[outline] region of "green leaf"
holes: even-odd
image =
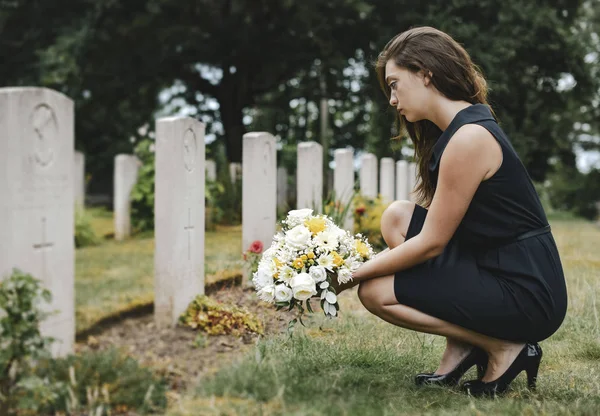
[[[310,299],[306,301],[306,305],[307,309],[310,313],[314,313],[314,312],[310,303]]]

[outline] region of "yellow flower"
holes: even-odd
[[[324,218],[320,217],[315,217],[305,221],[305,225],[310,231],[313,235],[315,235],[320,232],[324,230],[326,227],[326,222]]]
[[[335,266],[339,267],[344,263],[344,259],[336,252],[334,251],[331,253],[333,257],[333,262]]]
[[[281,267],[282,263],[276,258],[272,259],[274,260],[275,264],[278,269]]]
[[[304,265],[304,263],[302,259],[300,258],[296,258],[293,262],[293,266],[297,269],[301,269]]]
[[[360,255],[364,258],[366,258],[368,255],[368,248],[366,244],[363,241],[359,240],[355,240],[355,248]]]
[[[309,259],[313,259],[315,258],[315,254],[313,252],[309,252],[307,255],[307,256]]]
[[[306,262],[308,259],[307,255],[301,255],[300,258],[304,261],[302,262]]]

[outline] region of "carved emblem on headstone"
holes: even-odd
[[[197,149],[196,136],[192,129],[188,129],[184,134],[183,141],[183,158],[185,167],[188,172],[191,172],[195,169]]]
[[[58,124],[56,116],[52,108],[46,104],[39,104],[33,111],[31,117],[31,124],[34,136],[33,141],[34,154],[35,162],[42,167],[47,167],[51,165],[55,158],[55,148],[58,135]]]

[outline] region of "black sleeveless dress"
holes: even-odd
[[[436,142],[429,165],[432,181],[436,185],[442,153],[454,133],[464,124],[477,124],[487,129],[496,139],[502,148],[503,160],[500,169],[490,178],[480,184],[459,227],[441,255],[408,269],[396,273],[394,281],[395,294],[399,303],[412,307],[427,314],[492,337],[518,342],[536,342],[547,338],[559,328],[566,314],[567,296],[565,281],[559,254],[544,211],[530,178],[509,140],[497,123],[487,105],[475,104],[460,111]],[[416,204],[405,239],[410,239],[421,231],[428,211]]]

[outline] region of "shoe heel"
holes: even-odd
[[[533,391],[536,387],[537,378],[541,357],[530,361],[525,369],[527,376],[528,388]]]
[[[476,368],[477,370],[477,377],[478,379],[482,379],[484,377],[486,370],[485,366],[480,364],[477,364]]]

